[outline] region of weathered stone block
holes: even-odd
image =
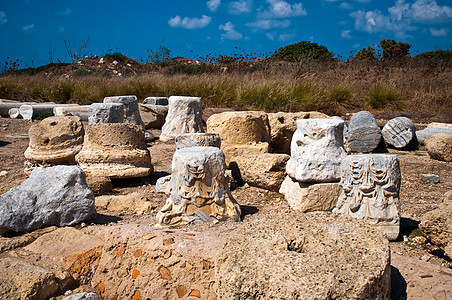
[[[367,153],[371,152],[376,149],[379,144],[381,140],[381,131],[375,118],[370,112],[366,111],[360,111],[352,116],[350,120],[348,128],[347,141],[352,153],[353,152],[358,152]]]
[[[432,137],[425,141],[426,148],[429,155],[432,159],[434,159],[448,162],[452,162],[452,134],[440,133],[436,133]]]
[[[166,106],[160,105],[155,105],[145,104],[147,105],[140,104],[139,107],[140,110],[140,114],[145,125],[145,128],[160,128],[164,125],[166,116],[167,116],[168,112],[169,109],[167,105]]]
[[[120,103],[94,103],[89,106],[88,117],[89,124],[95,124],[116,123],[124,123],[124,105]]]
[[[411,144],[416,143],[417,145],[416,134],[416,128],[413,122],[409,118],[403,117],[398,117],[388,121],[381,131],[384,140],[388,145],[398,149],[406,147]]]
[[[191,147],[215,147],[220,148],[221,144],[221,139],[218,133],[185,133],[176,135],[175,142],[177,150],[184,148]]]
[[[143,104],[148,105],[166,106],[167,106],[169,102],[167,97],[148,97],[143,100]]]
[[[138,106],[138,101],[136,96],[131,95],[129,96],[121,96],[105,97],[103,101],[105,103],[118,103],[124,105],[124,122],[137,125],[144,127],[144,124],[141,118]]]

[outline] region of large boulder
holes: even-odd
[[[327,119],[331,117],[321,112],[312,111],[310,112],[300,112],[290,113],[282,112],[272,113],[268,113],[268,118],[271,131],[271,147],[273,153],[281,153],[290,154],[290,146],[293,135],[297,128],[296,121],[300,119]]]
[[[319,211],[330,211],[335,208],[339,196],[341,191],[341,188],[337,182],[331,183],[302,183],[295,180],[288,176],[287,176],[282,183],[279,192],[284,195],[291,208],[297,210],[304,212]]]
[[[443,201],[438,208],[432,211],[428,212],[421,217],[421,222],[419,226],[422,231],[427,238],[435,245],[441,249],[449,258],[452,258],[452,191],[448,191],[444,196]]]
[[[274,217],[257,220],[246,224],[227,241],[215,262],[217,289],[219,299],[386,299],[390,298],[390,251],[388,241],[379,233],[363,222],[353,220],[343,216],[324,212],[303,214],[294,212],[278,212]]]
[[[81,169],[75,166],[56,166],[42,169],[35,169],[28,178],[20,185],[13,188],[0,196],[0,234],[10,230],[18,232],[28,231],[51,225],[64,226],[70,226],[84,221],[95,215],[94,196],[87,186],[85,179],[85,175]]]
[[[269,190],[278,191],[286,175],[285,168],[286,164],[290,157],[289,155],[285,154],[261,153],[249,150],[242,150],[230,161],[230,167],[232,170],[232,174],[235,179],[239,181],[245,182],[252,186],[263,188]]]
[[[357,153],[369,153],[375,150],[379,144],[382,136],[380,128],[374,116],[370,112],[366,111],[360,111],[352,116],[349,123],[347,135],[347,143],[350,148],[351,152]]]
[[[81,151],[84,139],[84,129],[79,117],[73,116],[53,116],[45,119],[31,126],[29,130],[29,145],[24,154],[27,160],[25,164],[25,172],[29,174],[35,167],[44,167],[62,164],[75,165],[75,155]]]
[[[448,162],[452,162],[452,134],[440,133],[436,133],[432,137],[425,141],[425,145],[429,156],[433,159],[440,160]]]

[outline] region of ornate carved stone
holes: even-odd
[[[55,117],[49,117],[36,124],[32,125],[29,130],[29,145],[24,154],[27,160],[25,163],[25,172],[30,173],[35,167],[44,167],[64,164],[68,165],[75,164],[75,156],[82,148],[84,137],[84,129],[79,117],[73,116],[59,116]]]
[[[171,96],[169,99],[169,109],[165,121],[165,123],[162,128],[162,132],[159,139],[164,142],[173,141],[177,134],[186,133],[204,132],[202,125],[202,107],[201,98],[197,97]]]
[[[240,219],[241,212],[240,207],[231,194],[229,188],[229,179],[225,172],[226,171],[225,160],[223,152],[218,147],[188,147],[176,151],[173,157],[171,178],[167,190],[169,197],[164,206],[157,214],[157,226],[164,227],[172,227],[179,226],[194,222],[216,222],[230,218],[236,221]]]
[[[342,190],[337,203],[336,207],[333,212],[346,214],[358,219],[364,219],[377,226],[377,228],[384,233],[389,240],[395,240],[399,233],[401,203],[399,197],[401,178],[399,160],[396,155],[374,154],[366,154],[364,155],[351,155],[344,159],[342,163],[342,175],[340,183]]]
[[[137,125],[122,123],[111,123],[107,124],[99,124],[87,125],[85,139],[82,151],[76,157],[77,163],[89,177],[103,176],[111,178],[124,178],[143,177],[147,176],[153,171],[152,167],[150,154],[145,143],[144,131],[142,127]]]
[[[291,145],[291,157],[287,163],[286,170],[288,175],[297,181],[302,182],[331,182],[338,181],[340,177],[340,168],[342,159],[347,155],[343,145],[343,133],[344,121],[335,119],[303,119],[297,121],[298,128],[293,135]]]

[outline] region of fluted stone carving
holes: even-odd
[[[102,176],[112,178],[122,178],[143,177],[147,176],[153,171],[152,167],[150,154],[145,143],[144,131],[141,126],[124,123],[111,123],[107,124],[93,124],[87,126],[85,140],[82,151],[76,157],[77,163],[83,170],[89,176],[97,177]]]
[[[177,134],[186,133],[204,132],[202,125],[202,107],[201,98],[197,97],[171,96],[169,99],[169,109],[165,121],[165,123],[162,128],[162,132],[160,136],[160,140],[166,142],[174,140]]]
[[[225,160],[223,152],[218,147],[188,147],[176,151],[173,157],[172,166],[172,174],[166,192],[170,194],[164,206],[157,214],[157,225],[161,227],[170,227],[179,226],[194,222],[216,222],[230,218],[236,221],[240,220],[240,207],[232,196],[229,189],[229,179],[225,172],[226,171]]]
[[[399,197],[401,178],[399,159],[396,155],[374,154],[366,154],[362,155],[352,155],[343,160],[342,167],[342,175],[340,183],[342,191],[340,195],[334,212],[346,214],[358,219],[364,219],[377,226],[377,228],[383,232],[389,240],[395,240],[399,234],[400,222],[400,215],[401,203]]]
[[[291,143],[291,157],[287,163],[286,170],[287,174],[298,182],[333,182],[340,180],[340,168],[342,159],[347,155],[343,145],[343,133],[344,121],[335,119],[302,119],[296,121],[298,128],[293,135]]]

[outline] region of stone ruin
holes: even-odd
[[[144,128],[144,124],[141,118],[138,105],[138,101],[136,96],[130,95],[132,96],[123,96],[105,97],[103,103],[116,103],[124,105],[124,123],[128,123],[138,125]]]
[[[168,99],[169,105],[168,113],[165,120],[160,137],[160,141],[167,142],[174,141],[177,134],[186,133],[200,133],[204,132],[202,124],[202,107],[201,98],[197,97],[172,96]]]
[[[280,193],[284,194],[287,201],[292,208],[305,212],[319,210],[329,210],[334,208],[340,189],[338,182],[340,178],[340,170],[341,162],[347,155],[343,145],[343,133],[344,121],[335,119],[307,119],[297,121],[298,128],[294,133],[291,144],[291,156],[287,163],[286,168],[287,175],[280,189]]]
[[[25,166],[25,171],[28,175],[34,169],[38,167],[45,167],[57,165],[75,165],[75,155],[81,151],[84,139],[84,129],[79,117],[71,116],[58,116],[56,117],[50,117],[45,119],[39,123],[32,125],[29,130],[29,145],[24,154],[26,159]]]
[[[374,116],[370,112],[366,111],[360,111],[352,116],[349,123],[346,140],[351,152],[356,153],[369,153],[373,151],[377,148],[380,143],[382,137],[380,128]]]
[[[89,106],[88,119],[89,124],[95,124],[116,123],[123,123],[125,114],[124,105],[120,103],[94,103]]]
[[[401,203],[399,197],[401,178],[399,158],[395,155],[375,154],[364,154],[362,155],[351,155],[345,158],[342,162],[342,175],[340,183],[342,190],[336,206],[333,211],[334,212],[345,214],[357,219],[362,219],[366,220],[372,224],[386,236],[388,240],[394,240],[398,237],[400,228],[400,219]]]
[[[143,127],[137,125],[124,123],[109,123],[105,124],[92,124],[87,126],[85,140],[82,151],[76,157],[76,162],[88,176],[96,177],[123,178],[144,177],[150,175],[153,171],[150,154],[145,143]]]
[[[167,192],[169,193],[169,197],[161,210],[157,214],[157,225],[161,227],[174,227],[184,225],[195,222],[211,222],[215,223],[221,220],[230,219],[236,221],[240,220],[240,216],[241,212],[240,207],[231,194],[229,188],[229,177],[225,174],[226,168],[224,154],[218,147],[188,147],[177,150],[173,156],[172,167],[172,174],[168,184]]]

